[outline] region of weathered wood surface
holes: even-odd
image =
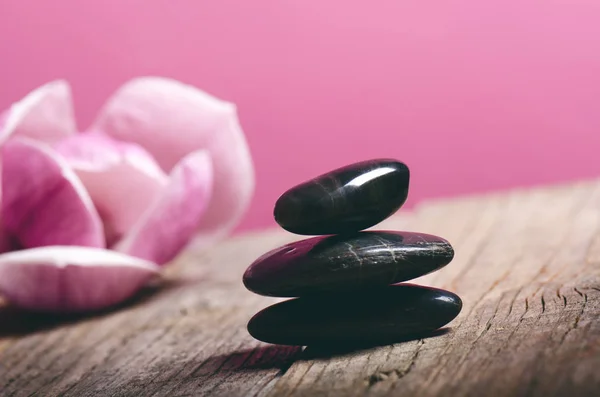
[[[600,396],[600,180],[568,185],[424,204],[411,214],[400,214],[377,228],[412,230],[436,234],[448,238],[456,249],[456,259],[444,269],[414,282],[448,289],[462,296],[465,308],[446,333],[434,337],[359,351],[335,353],[290,347],[271,346],[254,341],[246,332],[246,323],[255,312],[279,300],[254,295],[242,288],[241,277],[246,265],[265,251],[299,238],[279,230],[236,237],[203,254],[189,253],[182,257],[162,285],[120,309],[82,319],[39,318],[0,309],[0,396],[204,396],[389,396]]]

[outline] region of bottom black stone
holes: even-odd
[[[320,345],[371,345],[395,343],[404,340],[408,337],[416,337],[430,333],[451,322],[462,310],[462,301],[457,295],[444,290],[408,284],[397,284],[382,289],[357,292],[350,294],[330,294],[292,299],[268,307],[255,315],[248,323],[248,332],[255,338],[261,341],[274,344],[303,346]]]

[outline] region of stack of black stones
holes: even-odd
[[[421,233],[393,231],[364,231],[394,214],[406,201],[409,187],[409,170],[405,164],[394,160],[379,159],[357,163],[334,170],[288,190],[277,201],[274,213],[276,222],[284,229],[295,234],[317,236],[291,243],[264,254],[248,267],[243,277],[245,287],[256,294],[273,297],[295,298],[278,303],[259,312],[248,322],[248,331],[255,338],[267,343],[302,346],[361,345],[387,344],[420,337],[434,332],[450,322],[458,315],[462,307],[461,299],[451,292],[412,284],[401,283],[435,271],[450,263],[454,255],[453,247],[443,238]]]

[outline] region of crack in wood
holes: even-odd
[[[59,374],[55,376],[55,379],[59,379],[70,370],[75,367],[83,358],[93,350],[95,346],[94,344],[90,344],[87,348],[83,349],[83,350],[75,359],[73,363],[62,370]],[[118,348],[118,346],[116,346],[111,349],[109,349],[108,354],[103,358],[102,363],[108,362],[107,361]],[[69,392],[78,385],[78,382],[74,382],[69,385],[65,391],[65,393]],[[44,385],[41,387],[34,391],[31,395],[35,395],[39,393],[44,387]],[[102,337],[98,339],[102,340],[110,335],[110,331],[105,332]],[[88,329],[88,326],[84,324],[84,329]],[[98,365],[96,364],[92,366],[92,369]],[[56,361],[61,357],[57,357]],[[52,366],[52,362],[50,366]]]
[[[572,330],[573,329],[577,329],[577,328],[582,317],[588,302],[588,298],[587,294],[583,293],[582,293],[584,300],[582,305],[581,310],[577,316],[574,322]],[[581,293],[576,289],[575,287],[576,292]]]
[[[572,289],[579,295],[583,298],[580,311],[579,311],[572,324],[562,336],[560,340],[558,345],[562,345],[566,340],[568,335],[573,331],[578,328],[580,320],[584,313],[588,300],[587,294],[583,293],[575,287]]]
[[[506,278],[510,272],[508,269],[501,278],[500,280],[496,280],[481,296],[478,300],[476,304],[473,305],[467,314],[459,324],[457,328],[453,334],[453,340],[459,329],[463,328],[467,321],[475,310],[478,307],[500,282]],[[444,366],[440,365],[437,369],[432,375],[430,381],[433,382],[439,375],[442,370]],[[453,347],[452,343],[448,343],[445,348],[441,355],[442,357],[447,355],[448,351]]]
[[[529,310],[529,306],[528,299],[529,298],[525,297],[525,308],[524,312],[520,316],[516,325],[511,331],[506,339],[506,341],[499,346],[495,352],[494,355],[498,355],[507,345],[508,343],[521,325],[523,323],[525,316]]]
[[[519,288],[514,295],[510,303],[507,315],[506,314],[505,320],[509,317],[512,312],[514,305],[515,302],[522,289],[523,288]]]
[[[417,348],[411,358],[408,364],[405,368],[398,369],[398,368],[386,371],[378,371],[365,378],[364,382],[367,387],[372,387],[376,384],[387,380],[396,381],[404,377],[410,373],[415,366],[417,360],[422,346],[424,345],[425,341],[421,339],[419,340]]]
[[[556,289],[556,293],[558,298],[563,301],[563,307],[566,307],[568,303],[568,301],[566,295],[562,295],[560,292],[560,287]]]
[[[544,296],[542,292],[541,297],[542,313],[543,315],[544,311],[545,313],[546,307]]]

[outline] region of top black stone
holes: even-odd
[[[275,220],[284,230],[301,235],[321,235],[350,233],[360,231],[376,225],[396,212],[406,202],[409,185],[409,169],[404,163],[391,159],[374,159],[353,164],[339,168],[289,189],[276,202],[274,213]]]

